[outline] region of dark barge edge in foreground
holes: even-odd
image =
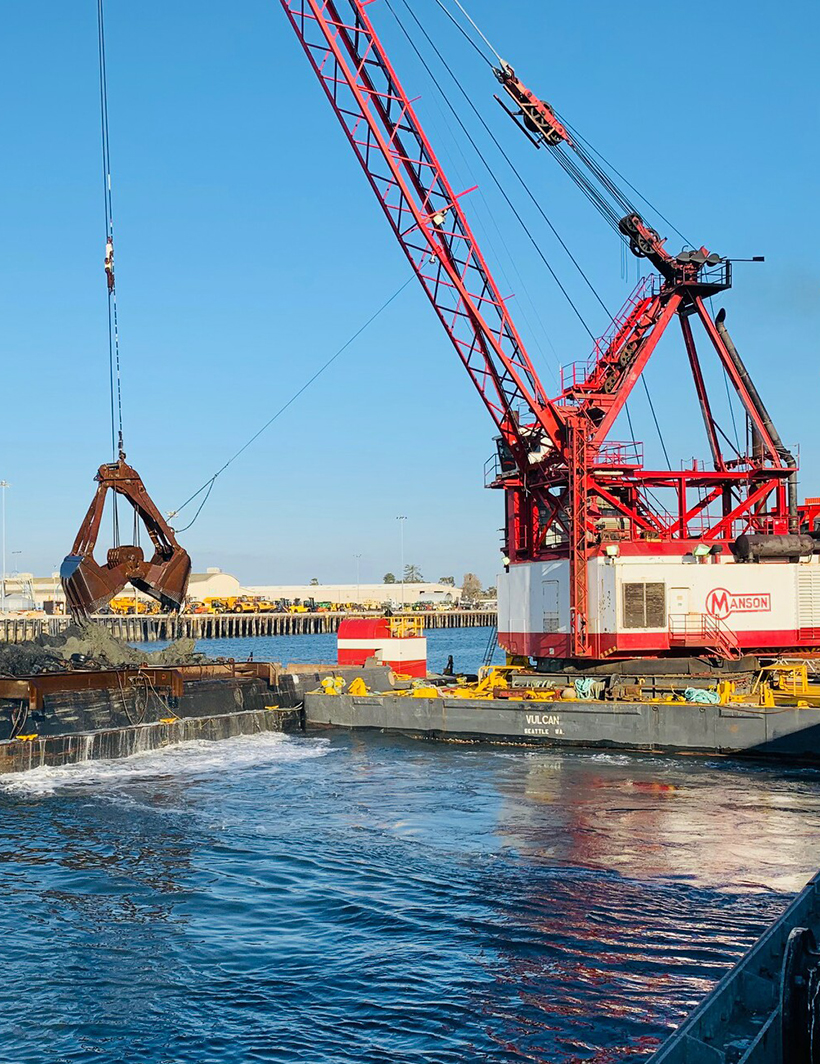
[[[651,1058],[651,1064],[814,1064],[820,1057],[820,965],[815,943],[820,934],[820,874],[814,877],[783,914]]]
[[[376,692],[362,696],[309,693],[305,694],[305,718],[307,727],[334,726],[349,729],[368,728],[439,740],[496,742],[563,747],[569,746],[659,752],[740,755],[820,762],[820,709],[804,707],[762,707],[643,702],[559,701],[546,703],[512,699],[421,697]]]

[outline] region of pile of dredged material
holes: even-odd
[[[115,636],[105,627],[91,621],[83,625],[74,623],[58,636],[42,636],[35,640],[17,644],[0,644],[0,675],[11,676],[33,675],[44,672],[59,672],[74,668],[135,666],[146,663],[154,667],[163,667],[204,662],[206,658],[194,651],[194,640],[187,638],[180,639],[161,649],[151,652],[135,648]]]

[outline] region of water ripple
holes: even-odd
[[[340,735],[302,738],[263,735],[214,743],[190,743],[121,761],[34,771],[0,780],[0,927],[4,932],[6,999],[27,1006],[3,1011],[0,1059],[19,1064],[83,1064],[140,1060],[144,1064],[243,1064],[253,1061],[299,1064],[543,1062],[569,1064],[643,1059],[786,904],[787,894],[811,874],[820,815],[818,774],[640,757],[432,745],[385,737]]]

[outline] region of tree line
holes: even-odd
[[[498,590],[493,585],[485,589],[479,577],[473,573],[465,573],[461,583],[462,599],[466,601],[474,601],[481,598],[494,598]],[[420,567],[414,564],[407,564],[404,570],[404,584],[415,584],[425,582]],[[453,575],[439,577],[437,583],[454,587],[457,584]],[[383,584],[394,584],[398,582],[396,575],[392,572],[386,572],[383,578]]]

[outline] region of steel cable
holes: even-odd
[[[110,155],[110,147],[104,7],[104,0],[97,0],[98,51],[102,164],[104,193],[106,258],[108,302],[109,363],[112,450],[114,461],[123,450],[123,431],[122,398],[118,319],[114,274],[113,255],[108,252],[109,247],[113,248],[113,209]]]
[[[559,279],[501,184],[424,58],[389,0],[385,0],[399,27],[492,179],[586,331],[593,341],[595,336],[583,316]],[[517,169],[508,157],[442,54],[406,0],[402,0],[411,17],[446,70],[471,109],[558,240],[604,311],[612,318],[612,313],[606,305],[592,283],[563,240]],[[569,172],[574,169],[588,186],[591,200],[595,195],[600,201],[602,214],[618,232],[614,212],[606,208],[605,201],[568,156],[556,151],[556,156]],[[669,456],[648,385],[642,373],[641,380],[666,462],[669,466]],[[607,186],[613,185],[610,180],[593,161],[594,171],[602,173],[602,179]],[[630,431],[634,443],[631,420],[627,411]],[[630,202],[619,195],[619,201]]]
[[[343,353],[382,313],[408,286],[414,278],[411,276],[387,299],[307,381],[207,480],[177,508],[168,514],[169,519],[173,518],[204,492],[204,496],[191,521],[182,528],[173,530],[177,533],[184,532],[194,524],[208,500],[218,477],[274,423]]]
[[[596,337],[579,309],[563,284],[519,212],[503,187],[428,64],[416,45],[390,1],[386,0],[386,4],[411,47],[444,100],[463,133],[470,143],[483,165],[545,266],[590,338],[594,341]],[[606,312],[611,315],[561,236],[541,208],[468,95],[451,68],[407,2],[403,0],[410,15],[461,93],[486,132],[500,152],[527,193],[533,200],[547,224]]]
[[[483,61],[492,68],[493,64],[449,10],[441,0],[434,0],[439,7],[458,30],[467,42],[476,52]],[[479,31],[479,35],[486,41],[483,34]],[[490,50],[494,52],[494,50],[487,41]],[[472,25],[475,27],[473,20],[469,19]]]

